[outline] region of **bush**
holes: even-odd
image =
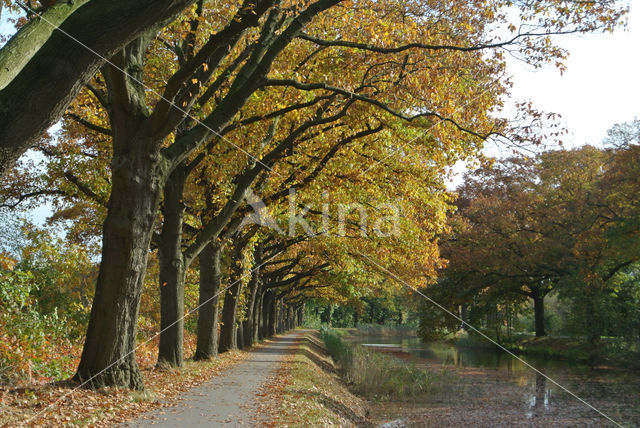
[[[70,376],[75,368],[75,360],[72,354],[72,344],[69,338],[76,329],[73,321],[59,315],[56,309],[45,315],[38,311],[33,296],[38,290],[31,273],[18,270],[9,270],[0,268],[0,382],[12,382],[20,379],[47,378],[61,378]]]

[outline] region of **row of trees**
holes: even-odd
[[[640,284],[638,280],[638,226],[640,218],[638,195],[640,188],[640,120],[611,128],[603,149],[587,146],[578,149],[550,151],[531,157],[512,157],[468,174],[465,183],[459,188],[458,210],[452,219],[452,233],[442,246],[443,252],[450,261],[439,284],[430,291],[433,295],[463,315],[472,324],[491,318],[493,325],[505,322],[508,316],[514,317],[533,304],[536,337],[546,335],[544,298],[555,293],[568,308],[573,332],[595,343],[603,336],[622,336],[635,342],[640,334],[638,311]],[[428,335],[442,329],[457,330],[456,322],[425,314],[423,330]]]
[[[186,279],[199,271],[198,344],[195,357],[202,359],[263,337],[294,321],[305,300],[312,296],[340,301],[394,285],[362,267],[362,254],[374,255],[391,269],[405,272],[423,286],[433,279],[442,263],[435,238],[445,229],[451,198],[443,184],[448,167],[475,154],[487,137],[497,134],[517,142],[532,139],[541,115],[522,104],[522,121],[512,125],[494,115],[510,85],[504,74],[504,51],[518,52],[533,65],[562,60],[566,54],[550,42],[550,34],[610,30],[619,24],[626,11],[616,4],[560,1],[502,3],[498,1],[468,2],[431,1],[247,0],[240,2],[170,1],[137,3],[93,0],[50,9],[44,15],[64,9],[62,31],[48,34],[38,43],[28,29],[41,27],[39,19],[18,23],[23,27],[0,52],[1,57],[26,44],[31,55],[0,92],[0,136],[3,173],[43,129],[63,115],[59,134],[40,138],[33,147],[46,159],[38,168],[29,157],[10,169],[3,184],[4,206],[17,206],[46,197],[54,198],[54,219],[68,225],[67,239],[83,245],[101,240],[99,266],[85,341],[76,379],[94,386],[112,385],[140,388],[144,385],[135,359],[138,318],[150,257],[158,259],[156,282],[160,295],[160,364],[182,365]],[[54,84],[44,88],[34,76],[48,59]],[[91,55],[79,48],[65,48],[70,33],[93,49]],[[396,212],[398,228],[383,220]],[[519,27],[507,23],[517,9]],[[222,330],[216,338],[219,305]],[[40,106],[25,112],[14,105]],[[34,93],[43,98],[39,104],[29,101]],[[61,54],[51,61],[50,48]],[[75,71],[61,77],[61,68]],[[508,36],[497,39],[495,29]]]

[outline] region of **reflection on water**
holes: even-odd
[[[556,367],[585,367],[572,362],[557,360],[551,360],[526,356],[518,359],[499,349],[458,347],[451,343],[439,342],[422,343],[418,337],[412,336],[365,336],[352,339],[353,341],[374,349],[379,348],[390,351],[395,350],[432,362],[436,362],[443,365],[458,367],[480,367],[504,370],[508,372],[527,372],[532,370],[521,360],[523,360],[537,368]]]
[[[619,369],[615,370],[595,369],[566,361],[526,357],[521,360],[497,349],[461,348],[449,343],[421,343],[417,337],[369,336],[352,339],[357,343],[382,352],[391,352],[398,356],[411,356],[414,362],[455,374],[457,384],[449,383],[440,392],[421,404],[430,411],[422,415],[420,421],[427,417],[440,418],[455,425],[456,415],[464,415],[485,420],[488,424],[518,421],[525,423],[522,419],[537,426],[582,425],[601,425],[603,421],[601,417],[575,398],[566,393],[553,382],[530,368],[522,360],[538,369],[586,401],[607,412],[613,418],[631,426],[640,426],[640,375]],[[419,424],[409,426],[424,426]]]
[[[547,388],[547,378],[541,374],[537,373],[535,375],[535,391],[530,395],[529,404],[529,410],[526,415],[530,419],[540,415],[540,413],[549,410],[549,404],[552,392],[552,390]]]

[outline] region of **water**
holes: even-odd
[[[580,400],[585,401],[623,426],[640,426],[640,374],[623,368],[592,368],[572,362],[523,356],[516,358],[498,349],[461,348],[449,343],[436,342],[424,344],[417,337],[405,336],[362,336],[352,340],[371,349],[387,353],[410,363],[427,367],[437,374],[437,388],[426,397],[411,397],[403,402],[379,403],[372,411],[375,420],[381,424],[387,422],[401,423],[405,426],[615,426],[615,424]],[[543,375],[528,367],[525,362],[542,371]]]

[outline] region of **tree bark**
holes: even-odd
[[[88,0],[76,0],[73,2],[61,2],[40,13],[41,17],[32,20],[20,28],[0,50],[0,90],[7,86],[47,41],[54,31],[59,26],[80,7],[87,3]]]
[[[305,308],[305,304],[303,303],[301,307],[300,307],[298,311],[299,311],[298,322],[298,326],[302,326],[304,323]]]
[[[220,258],[221,250],[220,246],[211,243],[199,254],[200,268],[200,294],[199,298],[200,308],[198,312],[198,322],[197,345],[194,360],[209,360],[217,355],[218,345],[218,306],[221,274],[220,269]]]
[[[262,310],[261,308],[262,316],[262,323],[260,331],[261,336],[259,340],[262,340],[269,337],[269,332],[270,330],[269,323],[271,311],[271,306],[273,294],[272,290],[267,290],[263,292],[262,305]]]
[[[104,226],[102,257],[88,328],[80,363],[75,378],[80,381],[90,381],[90,386],[97,387],[114,385],[136,389],[143,389],[142,378],[135,360],[136,332],[140,296],[144,279],[153,226],[155,221],[162,187],[162,180],[158,180],[164,173],[161,162],[148,156],[139,156],[147,141],[131,141],[132,153],[126,156],[114,155],[112,183],[112,190]]]
[[[34,34],[29,43],[23,42],[20,50],[28,51],[27,45],[41,46],[28,62],[0,92],[0,177],[4,176],[22,154],[36,143],[38,139],[46,130],[60,119],[71,102],[89,79],[93,76],[104,63],[104,58],[109,58],[138,36],[156,26],[169,22],[195,0],[151,0],[147,1],[115,0],[92,0],[80,7],[60,25],[60,31],[53,31],[43,44],[40,38],[42,29]],[[25,106],[36,106],[39,108],[25,108]],[[86,47],[79,45],[78,40],[82,42]]]
[[[184,292],[185,272],[186,268],[182,254],[182,239],[184,208],[182,201],[186,172],[181,166],[173,171],[164,187],[163,222],[159,245],[159,261],[160,303],[161,327],[159,344],[158,365],[166,365],[174,367],[183,366]]]
[[[236,339],[237,349],[245,349],[243,327],[243,323],[239,322],[236,325]]]

